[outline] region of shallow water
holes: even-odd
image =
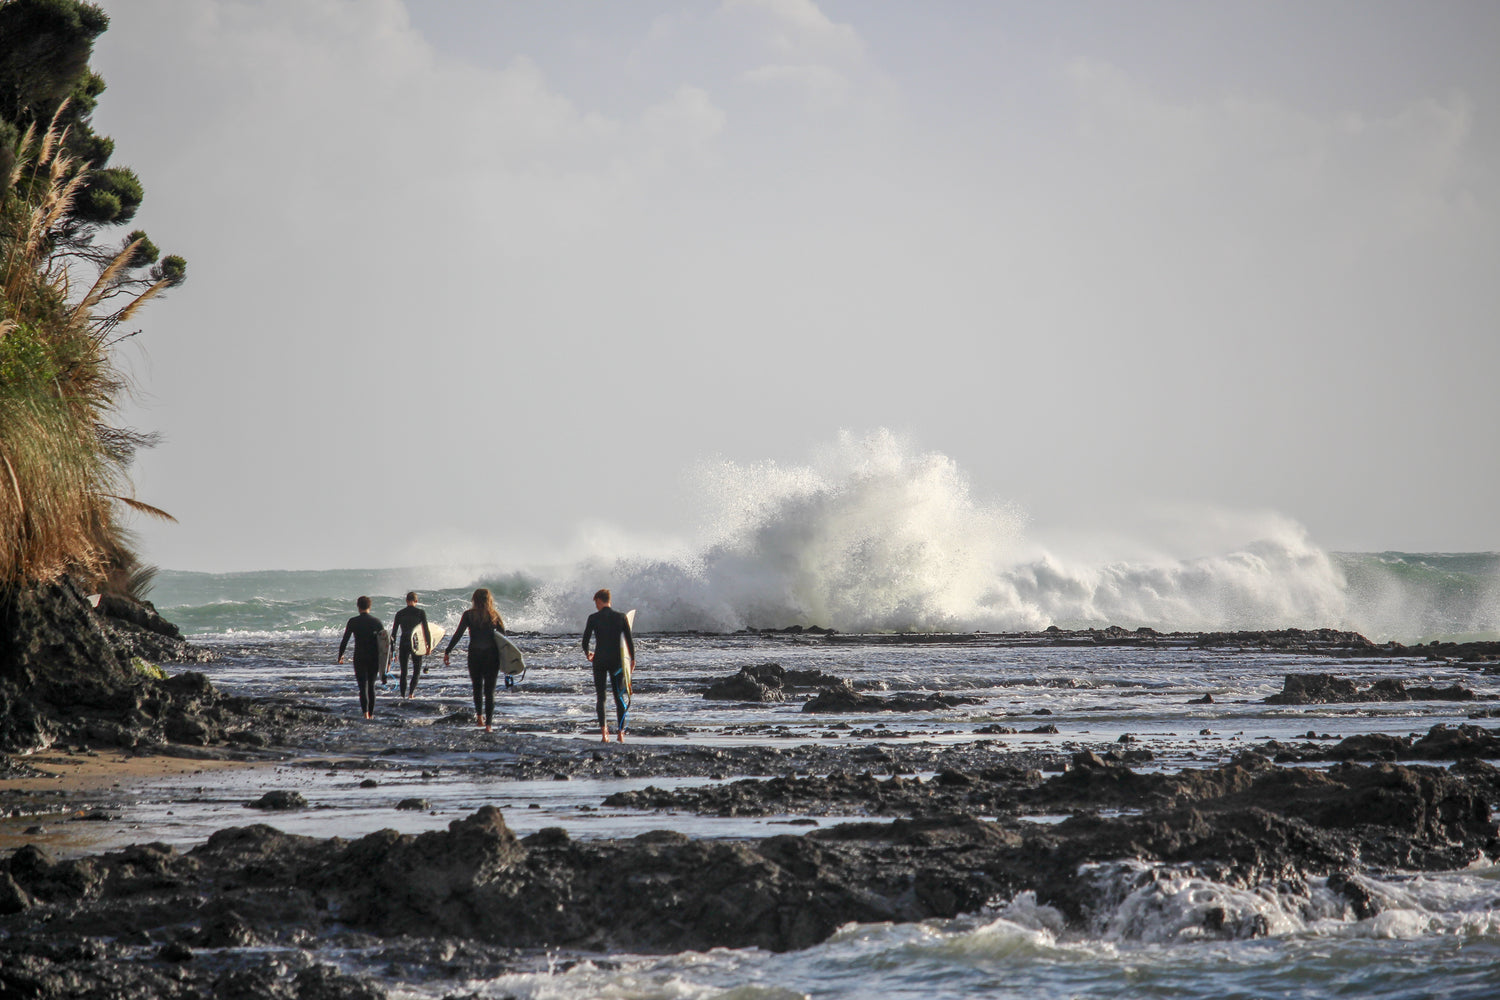
[[[1411,660],[1343,660],[1287,654],[1114,647],[1015,648],[1000,641],[910,645],[842,643],[764,636],[642,636],[631,723],[635,728],[677,726],[693,741],[762,742],[765,731],[741,732],[746,726],[785,727],[787,740],[821,739],[837,721],[859,728],[879,726],[923,739],[973,739],[977,728],[996,723],[1022,729],[1050,723],[1060,730],[1056,736],[1021,734],[996,738],[1005,749],[1107,743],[1128,731],[1145,747],[1170,759],[1198,760],[1231,755],[1239,742],[1301,739],[1311,730],[1337,738],[1363,732],[1424,733],[1434,724],[1460,724],[1482,703],[1419,702],[1318,706],[1270,706],[1262,700],[1280,690],[1287,673],[1339,673],[1366,685],[1386,676],[1433,686],[1462,685],[1489,699],[1500,697],[1500,679],[1454,665]],[[291,694],[356,719],[351,668],[333,666],[337,635],[295,634],[251,639],[219,635],[205,640],[227,656],[208,671],[214,682],[232,693]],[[704,700],[702,689],[743,666],[768,662],[835,674],[870,692],[938,692],[982,698],[982,703],[941,713],[876,713],[834,716],[804,714],[799,701],[761,706]],[[527,658],[528,674],[514,691],[497,694],[497,723],[524,731],[593,726],[592,676],[573,636],[525,635],[517,639]],[[454,711],[472,710],[462,652],[455,652],[451,668],[432,658],[413,702],[395,700],[396,677],[378,693],[382,721],[418,728]],[[1214,704],[1189,704],[1209,693]]]
[[[1500,697],[1500,677],[1421,660],[1343,660],[1293,655],[1172,649],[1015,647],[998,642],[901,645],[820,642],[783,636],[647,636],[640,637],[632,746],[673,748],[731,746],[835,748],[887,744],[971,744],[996,755],[1117,748],[1124,733],[1157,757],[1152,767],[1209,766],[1267,738],[1300,743],[1312,732],[1320,744],[1356,733],[1424,733],[1434,724],[1460,725],[1489,703],[1422,702],[1313,706],[1265,706],[1288,672],[1335,672],[1367,684],[1384,676],[1440,686],[1459,683],[1486,699]],[[641,814],[601,807],[603,798],[621,790],[707,783],[710,778],[637,777],[517,781],[506,772],[536,739],[551,753],[610,756],[617,748],[598,743],[591,675],[573,636],[519,636],[529,670],[515,689],[497,695],[496,728],[529,735],[519,742],[473,729],[471,691],[460,649],[446,668],[434,657],[412,700],[398,699],[396,672],[378,692],[376,720],[359,717],[351,667],[334,665],[337,635],[296,633],[250,638],[226,634],[198,637],[225,657],[203,668],[217,686],[231,694],[286,696],[329,709],[333,724],[281,767],[153,779],[106,798],[118,822],[50,824],[42,840],[66,855],[148,838],[189,845],[223,826],[269,821],[290,832],[351,837],[386,826],[410,833],[441,827],[485,804],[498,805],[519,833],[560,825],[576,838],[626,836],[667,825],[695,836],[746,837],[786,831],[794,815],[763,818]],[[982,703],[937,713],[807,714],[799,701],[761,706],[705,700],[702,689],[744,665],[764,663],[830,672],[874,693],[939,692],[977,697]],[[312,808],[293,814],[264,814],[243,808],[245,803],[279,787],[304,793]],[[35,818],[0,821],[0,839],[15,835]],[[429,800],[427,811],[396,811],[396,802],[413,797]],[[1003,736],[977,731],[997,724],[1021,731]],[[1058,728],[1056,735],[1025,732],[1046,724]],[[1191,704],[1207,692],[1214,704]]]

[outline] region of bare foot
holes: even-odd
[[[625,741],[624,730],[620,730],[617,737],[619,743],[624,743]]]
[[[601,728],[601,734],[602,742],[608,743],[609,737],[607,726]]]
[[[492,733],[493,729],[491,725],[486,725],[484,730],[488,733]]]

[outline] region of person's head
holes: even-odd
[[[477,617],[490,622],[496,627],[503,628],[503,620],[495,605],[490,591],[486,587],[474,590],[472,607]]]
[[[602,588],[594,594],[593,599],[598,610],[610,605],[611,599],[611,591],[607,588]]]
[[[409,591],[405,596],[405,600],[408,605],[416,605],[419,599],[418,594],[414,591]]]
[[[368,612],[371,607],[371,599],[367,596],[359,596],[356,603],[358,611],[362,612]]]

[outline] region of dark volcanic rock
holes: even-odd
[[[99,939],[178,943],[199,948],[284,948],[311,935],[351,932],[399,941],[454,940],[533,949],[668,951],[719,947],[802,948],[820,941],[846,922],[911,921],[977,911],[990,901],[1030,890],[1079,925],[1116,898],[1098,876],[1098,865],[1119,864],[1181,866],[1231,886],[1254,888],[1342,872],[1335,889],[1359,909],[1358,875],[1371,870],[1450,870],[1500,855],[1488,802],[1500,773],[1476,760],[1467,770],[1339,763],[1325,771],[1277,767],[1248,752],[1225,768],[1142,775],[1101,755],[1079,754],[1067,772],[1044,781],[1035,771],[942,772],[931,780],[844,775],[649,793],[675,805],[690,791],[708,805],[825,802],[842,795],[899,815],[893,823],[852,823],[755,842],[698,841],[666,830],[620,841],[576,841],[555,830],[519,841],[493,807],[419,837],[383,830],[352,842],[286,835],[266,825],[223,830],[186,855],[156,844],[59,864],[33,848],[10,859],[11,897],[32,902],[0,918],[0,993],[61,997],[26,985],[69,971],[95,975],[122,946],[98,944]],[[1005,816],[1036,808],[1072,810],[1073,816],[1056,825],[975,819],[974,811]],[[1256,932],[1222,922],[1208,930],[1223,936]],[[196,955],[182,964],[196,976],[208,963]],[[1118,806],[1130,813],[1104,818],[1095,809]],[[259,973],[241,972],[245,989]]]
[[[758,665],[742,667],[737,674],[713,683],[704,693],[705,699],[726,700],[746,702],[778,702],[801,690],[840,689],[853,689],[848,681],[818,670],[785,670],[776,662]]]
[[[300,792],[285,790],[272,790],[263,794],[261,798],[252,802],[246,803],[246,808],[274,811],[281,811],[305,808],[309,805],[307,800]]]
[[[137,657],[155,663],[179,664],[212,662],[217,657],[211,650],[194,646],[185,641],[177,627],[160,616],[149,602],[141,604],[120,596],[106,594],[101,596],[96,611],[98,623],[118,652],[127,657]]]
[[[1265,702],[1271,704],[1289,704],[1296,705],[1335,702],[1348,702],[1356,700],[1357,687],[1353,681],[1326,674],[1286,675],[1282,692],[1265,698]]]
[[[684,810],[718,816],[783,814],[828,815],[868,814],[913,816],[962,812],[989,814],[1015,811],[1018,789],[1041,783],[1041,772],[1014,768],[992,768],[976,774],[943,770],[929,782],[898,776],[881,779],[869,772],[856,775],[840,772],[824,776],[790,776],[768,779],[746,779],[734,782],[668,791],[651,786],[641,790],[615,793],[604,800],[604,805],[627,808]]]
[[[1397,760],[1410,758],[1411,741],[1407,738],[1384,734],[1357,734],[1342,740],[1323,754],[1327,759],[1338,760]]]
[[[973,697],[944,695],[936,693],[925,695],[902,693],[887,697],[860,694],[849,687],[843,687],[824,690],[803,705],[802,711],[809,713],[825,712],[830,713],[897,711],[895,712],[939,711],[962,705],[982,704],[983,699]]]
[[[1430,760],[1476,761],[1481,758],[1500,757],[1500,729],[1488,730],[1476,725],[1463,725],[1455,728],[1440,724],[1433,726],[1426,735],[1416,739],[1385,734],[1359,734],[1348,737],[1327,748],[1315,748],[1304,745],[1301,749],[1275,743],[1279,761],[1291,762],[1366,760],[1397,761]]]
[[[1432,727],[1428,733],[1411,746],[1410,756],[1415,759],[1438,760],[1500,757],[1500,730],[1490,731],[1474,725],[1464,725],[1454,728],[1439,724]]]
[[[785,700],[786,695],[783,689],[783,670],[778,664],[771,663],[755,666],[745,666],[735,675],[713,683],[702,696],[706,699],[746,702],[777,702]]]
[[[1424,700],[1466,701],[1475,699],[1475,692],[1455,685],[1445,688],[1426,686],[1414,686],[1409,688],[1399,679],[1381,679],[1361,691],[1352,680],[1328,674],[1289,675],[1285,677],[1283,691],[1265,699],[1265,703],[1295,705],[1330,703],[1385,702]]]
[[[148,609],[117,599],[108,607],[148,622],[148,626],[96,612],[70,579],[61,579],[0,594],[0,751],[29,752],[61,742],[126,746],[170,742],[204,745],[230,740],[253,725],[305,716],[294,708],[220,696],[199,672],[168,678],[147,659],[163,662],[198,662],[211,656],[164,632],[171,627]]]

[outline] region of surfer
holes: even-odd
[[[346,648],[352,635],[354,639],[353,663],[359,692],[361,709],[366,719],[373,719],[375,703],[375,681],[388,655],[388,648],[381,650],[381,638],[385,633],[382,621],[370,614],[371,600],[368,596],[360,596],[356,603],[359,614],[349,619],[339,648],[337,663],[342,665]]]
[[[482,726],[486,732],[492,732],[495,687],[500,671],[500,651],[496,633],[504,634],[504,623],[487,588],[479,588],[473,592],[471,608],[464,611],[444,652],[443,661],[445,666],[449,665],[451,651],[465,631],[469,631],[471,636],[468,648],[468,670],[472,684],[477,726]]]
[[[398,641],[400,672],[400,691],[403,698],[413,697],[421,673],[423,656],[415,653],[412,644],[412,636],[419,626],[424,636],[424,648],[430,650],[432,646],[432,637],[425,610],[418,606],[418,595],[415,591],[406,593],[406,606],[395,613],[392,624],[392,637]],[[409,688],[407,681],[408,660],[413,668]]]
[[[634,669],[635,655],[631,626],[625,615],[611,608],[611,590],[601,589],[594,594],[595,613],[588,617],[582,640],[582,646],[588,659],[593,665],[594,681],[596,692],[596,713],[603,742],[608,742],[609,737],[605,711],[606,677],[613,694],[617,718],[618,740],[623,744],[627,707],[623,693],[625,664],[621,647],[622,638],[627,649],[631,668]],[[594,651],[589,650],[590,636],[596,637]]]

